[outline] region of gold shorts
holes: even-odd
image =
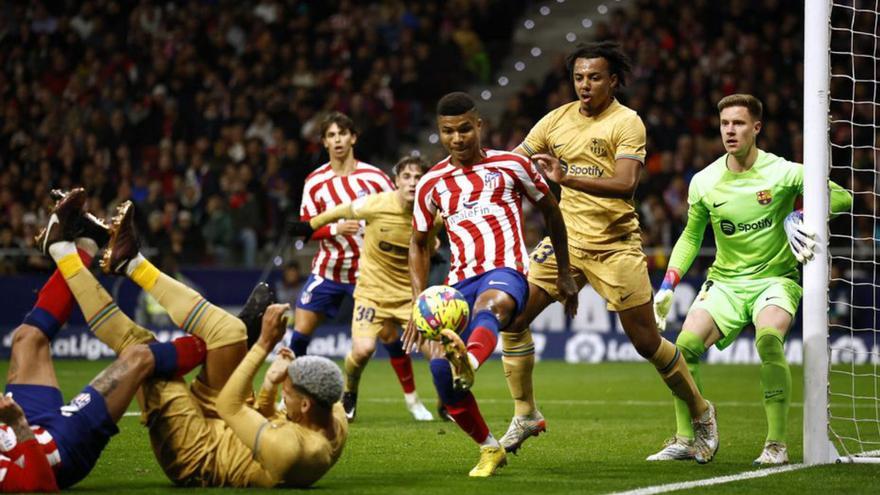
[[[151,444],[158,462],[170,480],[179,485],[211,487],[228,486],[246,486],[255,465],[250,451],[235,435],[217,413],[215,403],[217,392],[195,378],[189,387],[182,379],[168,380],[148,380],[143,386],[145,403],[143,416],[149,429]]]
[[[609,310],[618,312],[645,304],[651,300],[653,292],[648,274],[646,257],[638,245],[610,250],[582,249],[569,245],[569,256],[574,279],[581,290],[588,282],[605,301]],[[556,285],[557,275],[557,266],[553,248],[549,236],[541,241],[531,254],[528,281],[546,291],[553,299],[560,300]]]
[[[411,317],[412,305],[412,300],[396,301],[385,303],[380,303],[364,297],[355,297],[351,328],[353,337],[375,338],[381,333],[386,324],[405,327]]]

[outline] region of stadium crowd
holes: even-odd
[[[297,214],[304,177],[326,158],[316,134],[316,121],[328,109],[350,114],[360,130],[356,156],[388,169],[403,144],[413,145],[420,130],[434,123],[428,118],[439,94],[491,79],[491,61],[502,60],[516,17],[528,3],[481,0],[385,2],[369,7],[356,2],[259,1],[256,5],[222,2],[156,3],[95,0],[61,7],[39,2],[5,4],[0,19],[0,236],[0,271],[42,269],[46,261],[41,256],[13,255],[6,248],[28,247],[46,209],[49,188],[82,184],[94,196],[89,210],[104,213],[126,198],[136,202],[148,246],[175,255],[182,264],[218,263],[254,265],[261,250],[277,239],[285,217]],[[613,10],[587,34],[593,39],[621,40],[637,71],[621,97],[644,118],[648,131],[648,158],[637,195],[645,247],[658,247],[651,266],[665,267],[665,255],[686,223],[688,182],[693,175],[722,153],[715,104],[725,94],[744,92],[760,95],[766,110],[760,145],[765,150],[802,162],[802,85],[803,73],[802,12],[781,0],[767,0],[755,16],[742,0],[725,3],[697,0],[686,5],[668,0],[639,0],[634,8]],[[573,98],[562,54],[547,75],[536,75],[487,127],[486,143],[492,148],[513,149],[542,114]],[[855,208],[873,212],[873,195],[862,195]],[[841,184],[859,189],[859,180],[838,178]],[[873,155],[856,156],[871,166]]]
[[[49,189],[83,185],[92,196],[88,209],[103,215],[125,199],[136,201],[147,246],[175,256],[182,264],[229,263],[253,266],[260,249],[276,239],[284,218],[297,213],[304,177],[324,159],[315,123],[330,109],[348,113],[359,127],[358,158],[381,164],[394,163],[399,143],[413,142],[426,120],[425,110],[443,93],[489,77],[489,61],[503,57],[513,24],[526,1],[399,1],[370,5],[344,0],[328,2],[261,0],[255,4],[235,2],[170,2],[96,0],[81,2],[7,2],[0,6],[0,251],[0,272],[44,269],[46,261],[35,255],[23,255],[47,210]],[[467,70],[446,70],[462,64]]]

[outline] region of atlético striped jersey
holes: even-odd
[[[30,476],[27,464],[20,459],[23,454],[20,450],[18,440],[13,430],[8,425],[0,425],[0,487],[5,483],[7,476],[13,473],[17,476]],[[62,461],[56,443],[51,434],[41,427],[32,425],[31,428],[37,441],[51,466],[55,467]]]
[[[450,285],[493,269],[507,267],[527,274],[528,254],[523,235],[522,216],[522,197],[535,203],[550,191],[546,181],[528,159],[515,153],[486,149],[486,156],[481,162],[471,166],[459,167],[452,165],[448,157],[437,164],[422,177],[416,189],[416,203],[414,207],[413,226],[416,231],[425,232],[431,230],[437,210],[441,214],[450,240],[451,254],[451,268],[447,280]]]
[[[306,179],[300,211],[300,221],[306,221],[326,210],[341,204],[349,203],[358,198],[382,191],[390,191],[395,188],[389,177],[377,167],[358,161],[353,172],[346,176],[339,176],[333,171],[329,162],[312,172]],[[359,256],[363,240],[363,232],[353,235],[339,235],[323,239],[319,242],[319,249],[312,262],[312,273],[326,279],[341,283],[355,283],[357,274]]]

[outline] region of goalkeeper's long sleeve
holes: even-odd
[[[833,181],[829,181],[830,197],[830,213],[832,217],[840,213],[848,211],[851,209],[853,200],[852,194]]]
[[[709,220],[709,213],[705,207],[699,200],[691,202],[689,198],[688,218],[686,226],[675,244],[668,265],[669,270],[673,268],[678,270],[682,276],[687,272],[699,252],[703,239],[706,227]]]

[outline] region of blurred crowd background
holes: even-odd
[[[49,262],[32,249],[32,237],[46,221],[50,189],[82,185],[90,194],[89,210],[108,218],[118,202],[134,200],[145,246],[183,265],[259,266],[275,252],[284,221],[297,215],[305,176],[326,160],[315,125],[328,110],[349,113],[359,129],[356,157],[388,170],[400,155],[426,145],[420,137],[433,127],[433,106],[442,93],[492,81],[523,12],[534,3],[526,0],[393,0],[371,3],[342,0],[319,2],[295,0],[157,2],[112,0],[2,2],[0,12],[0,273],[44,270]],[[637,205],[652,266],[661,268],[686,219],[689,178],[723,153],[715,104],[724,95],[742,91],[760,96],[766,109],[760,148],[802,162],[803,7],[784,0],[764,0],[757,15],[753,2],[639,0],[633,8],[614,10],[583,33],[583,38],[619,40],[634,62],[635,71],[620,100],[640,113],[648,129],[648,158],[637,194]],[[561,53],[547,74],[535,74],[516,96],[506,101],[502,115],[487,119],[484,143],[492,148],[513,149],[544,113],[574,98]],[[837,153],[834,160],[869,174],[864,176],[842,167],[835,178],[853,190],[869,192],[876,186],[874,148]],[[857,194],[855,210],[870,214],[852,224],[852,230],[877,239],[875,194]],[[832,110],[848,117],[868,110],[842,102]],[[835,141],[850,142],[853,126],[832,129]],[[527,236],[534,243],[542,232],[533,226]],[[842,69],[853,71],[859,60]]]

